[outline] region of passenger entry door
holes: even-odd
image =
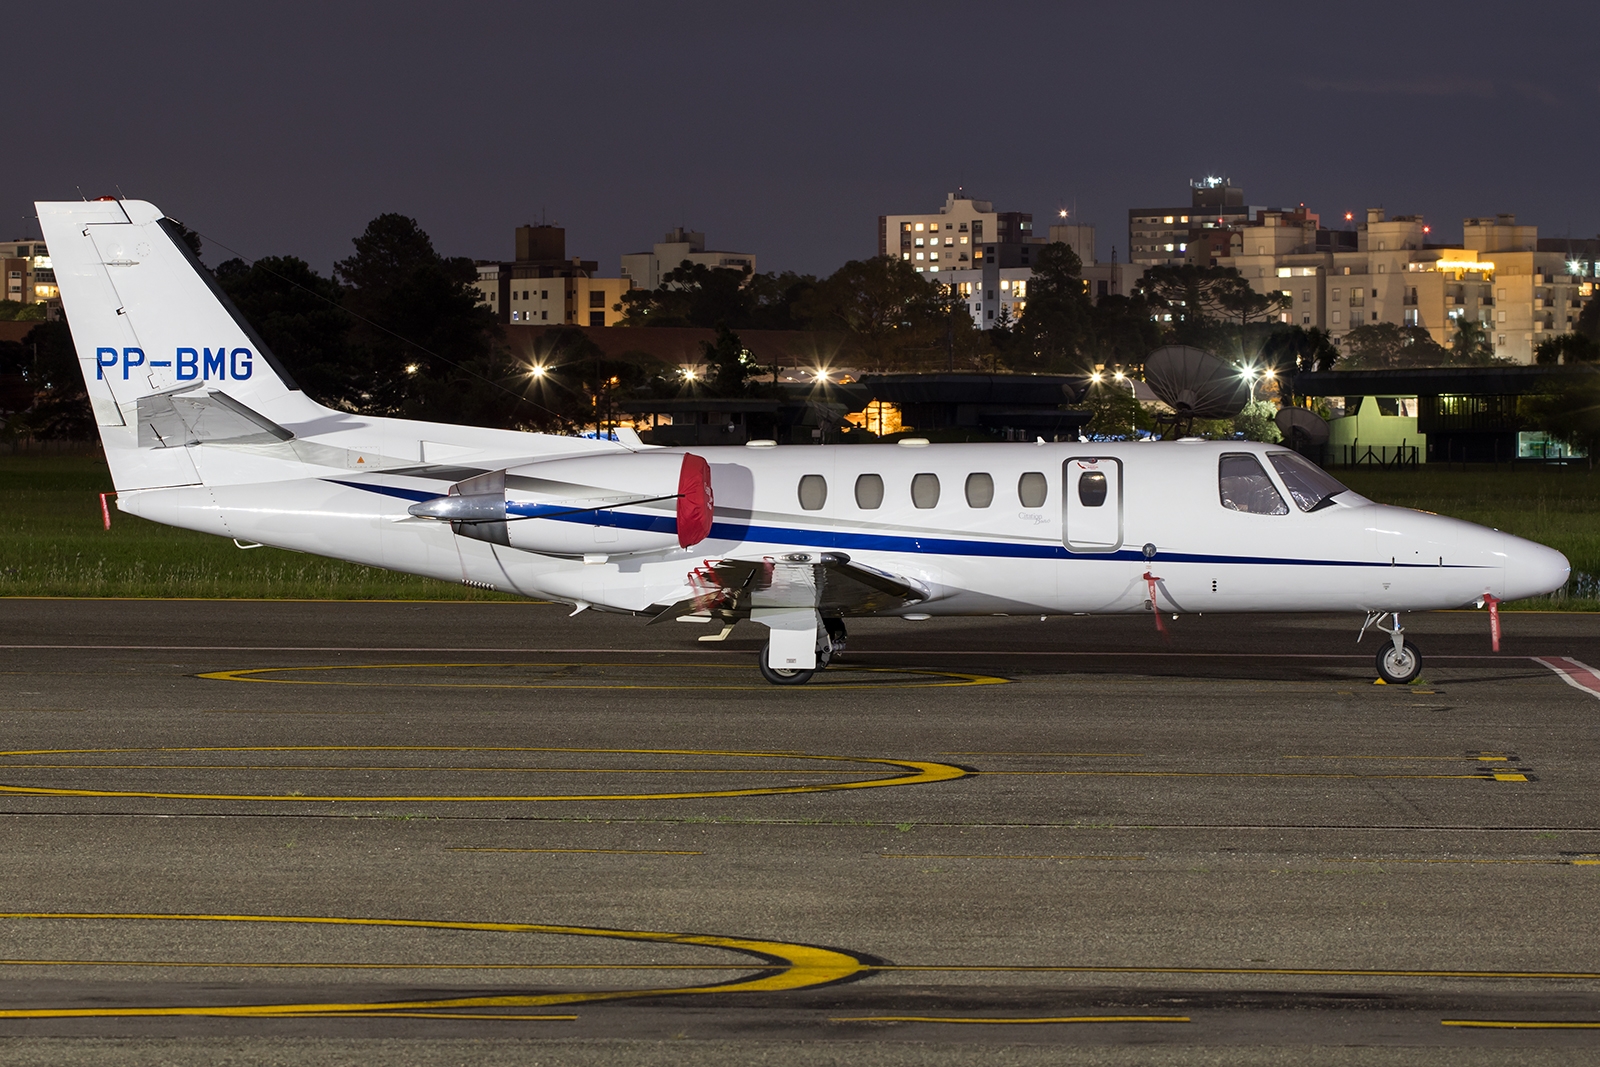
[[[1112,552],[1121,547],[1123,536],[1123,482],[1121,461],[1113,458],[1083,456],[1067,458],[1063,466],[1063,533],[1065,546],[1073,552]]]

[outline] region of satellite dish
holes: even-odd
[[[1150,354],[1145,361],[1145,380],[1157,397],[1173,409],[1174,415],[1161,420],[1173,422],[1185,434],[1195,419],[1215,419],[1230,418],[1238,414],[1249,400],[1249,383],[1233,368],[1206,352],[1189,346],[1166,346]]]
[[[1310,410],[1296,407],[1283,407],[1276,414],[1275,421],[1287,444],[1297,451],[1304,451],[1308,448],[1320,447],[1328,442],[1330,435],[1330,428],[1327,422]]]

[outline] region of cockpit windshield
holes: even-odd
[[[1268,453],[1269,459],[1290,493],[1297,506],[1304,512],[1311,512],[1332,505],[1334,496],[1340,493],[1347,492],[1347,488],[1315,464],[1297,453],[1284,451]]]

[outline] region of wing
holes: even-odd
[[[799,553],[757,559],[710,559],[690,573],[689,582],[696,595],[670,604],[656,604],[645,610],[653,622],[683,614],[717,613],[726,616],[747,616],[752,607],[812,607],[826,615],[866,615],[925,601],[931,593],[915,580],[866,566],[839,552]]]

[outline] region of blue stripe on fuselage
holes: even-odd
[[[1130,549],[1099,553],[1071,552],[1059,543],[1007,542],[760,525],[714,520],[708,540],[789,545],[828,549],[1022,559],[1145,561],[1142,551]],[[507,513],[556,521],[670,534],[677,532],[676,517],[635,514],[619,510],[573,512],[570,507],[507,501]],[[1440,569],[1433,564],[1404,564],[1361,561],[1219,555],[1162,551],[1156,558],[1162,563],[1180,562],[1243,565],[1288,565],[1342,567],[1383,567],[1397,569]],[[412,501],[436,499],[440,494],[376,484],[327,479],[335,484]],[[1480,569],[1469,565],[1445,565],[1445,569]],[[541,516],[542,511],[565,513]],[[596,522],[597,513],[607,518]]]

